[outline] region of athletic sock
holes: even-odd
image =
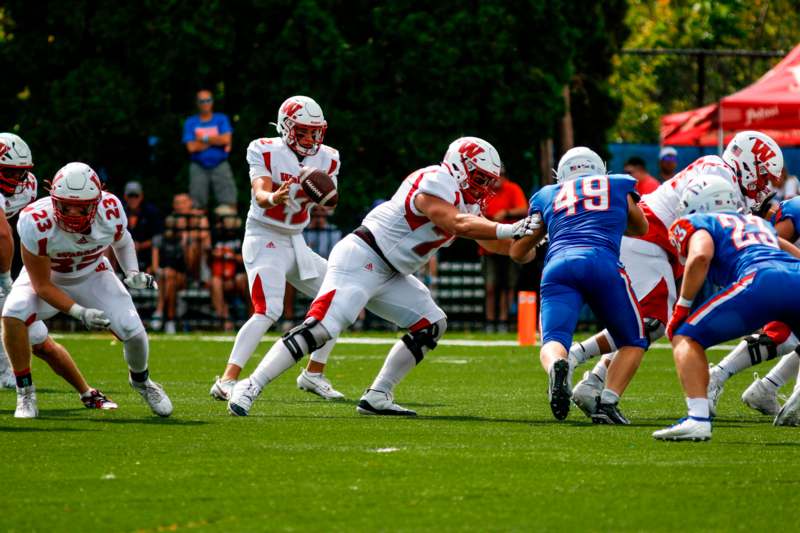
[[[602,404],[617,404],[620,398],[617,393],[605,387],[601,393],[600,400]]]
[[[395,343],[391,349],[386,359],[382,368],[370,387],[371,389],[387,393],[391,393],[396,385],[405,377],[416,364],[414,356],[403,341],[401,340]]]
[[[592,358],[602,355],[602,353],[596,338],[598,336],[593,336],[585,341],[573,343],[569,351],[570,356],[575,359],[578,364],[582,364]],[[606,339],[610,339],[610,336],[606,330],[597,335],[604,335]],[[616,349],[612,340],[608,340],[613,352]]]
[[[293,366],[296,362],[290,351],[286,346],[283,339],[279,339],[270,349],[264,357],[250,377],[255,384],[262,388],[275,379],[284,372]],[[304,353],[307,353],[307,345],[301,335],[293,337]]]
[[[18,388],[22,388],[31,386],[33,384],[32,379],[31,368],[27,368],[20,372],[14,371],[16,380],[16,384]]]
[[[701,418],[709,418],[709,403],[707,398],[687,398],[686,401],[688,409],[688,414],[690,417]]]
[[[731,377],[745,369],[750,368],[753,364],[748,348],[748,343],[743,340],[726,356],[716,366],[722,371],[719,375],[723,383]]]
[[[262,314],[257,313],[252,315],[237,333],[231,353],[229,357],[228,364],[232,364],[244,368],[264,336],[269,329],[273,324],[273,320]]]
[[[320,348],[310,354],[309,359],[312,361],[325,365],[327,363],[329,356],[335,345],[335,338],[327,342]]]
[[[605,361],[613,358],[604,356],[595,366],[591,372],[596,376],[603,382],[605,382],[608,368],[606,365]]]
[[[782,357],[782,358],[767,374],[762,380],[763,384],[775,391],[783,386],[789,381],[797,376],[800,368],[800,356],[794,351]]]
[[[149,344],[147,334],[144,330],[142,332],[123,342],[123,352],[125,360],[132,375],[147,372],[149,352]],[[146,381],[146,377],[144,380],[133,379],[140,382]]]

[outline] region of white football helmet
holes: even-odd
[[[573,180],[583,176],[596,175],[604,175],[607,173],[605,164],[598,154],[587,147],[580,146],[568,150],[561,158],[555,173],[556,182],[561,183]]]
[[[31,151],[23,139],[12,133],[0,133],[0,191],[4,195],[14,195],[22,192],[28,179],[30,169],[34,166]]]
[[[763,200],[768,188],[770,180],[779,177],[783,171],[784,161],[782,151],[776,142],[766,134],[756,131],[743,131],[736,134],[727,146],[722,156],[723,160],[733,169],[739,180],[742,190],[747,197],[759,203]]]
[[[719,176],[706,174],[693,179],[688,185],[682,194],[677,211],[679,216],[683,216],[695,213],[736,212],[741,210],[740,197],[731,182]]]
[[[63,230],[74,233],[85,233],[91,229],[91,224],[97,211],[102,192],[101,182],[94,170],[84,163],[74,162],[68,164],[58,171],[50,186],[50,194],[55,212],[56,222]]]
[[[456,179],[467,203],[478,204],[485,202],[492,194],[493,185],[499,180],[502,166],[499,154],[495,148],[488,142],[476,137],[461,137],[450,144],[444,157],[443,163]]]
[[[321,107],[311,98],[299,95],[290,97],[282,103],[279,109],[276,127],[284,142],[298,154],[304,157],[315,155],[323,141],[327,127]],[[311,133],[312,141],[310,146],[303,145],[300,141],[304,139],[304,133]]]

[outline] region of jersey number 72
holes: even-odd
[[[595,176],[579,180],[580,187],[576,186],[578,180],[565,182],[554,200],[554,213],[565,210],[567,216],[573,215],[577,213],[577,207],[580,203],[586,211],[604,211],[608,209],[609,205],[609,185],[607,176]]]

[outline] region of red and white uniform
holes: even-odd
[[[666,325],[676,298],[675,278],[681,267],[676,252],[669,239],[668,229],[678,217],[677,211],[682,194],[691,181],[701,175],[716,175],[731,181],[736,191],[740,191],[738,180],[729,166],[719,156],[705,156],[698,159],[672,178],[662,184],[654,191],[643,196],[639,204],[649,223],[648,231],[644,236],[634,238],[622,237],[620,259],[630,276],[635,295],[639,301],[643,317],[657,319]]]
[[[17,227],[22,246],[32,254],[49,257],[51,261],[51,281],[82,306],[103,310],[111,323],[110,328],[123,342],[142,332],[144,328],[129,293],[113,271],[105,253],[112,244],[122,239],[127,233],[127,219],[120,200],[112,194],[103,191],[89,234],[66,232],[56,224],[55,212],[51,198],[45,197],[31,204],[21,212]],[[54,316],[58,311],[39,297],[33,288],[27,271],[23,268],[6,300],[2,315],[20,319],[28,324]]]
[[[36,199],[38,187],[37,181],[34,175],[29,172],[23,191],[12,196],[8,197],[0,193],[0,208],[4,213],[8,220]]]
[[[350,234],[334,246],[328,261],[328,269],[318,295],[307,314],[319,320],[329,333],[335,337],[345,328],[354,322],[364,307],[402,328],[414,330],[444,319],[446,315],[434,302],[429,290],[412,274],[427,262],[438,249],[451,243],[455,239],[438,228],[414,206],[414,199],[421,193],[438,197],[456,206],[462,214],[478,214],[479,206],[465,203],[456,179],[442,166],[437,165],[418,170],[406,178],[392,198],[371,211],[362,222],[374,236],[376,244],[386,261],[358,235]]]
[[[299,184],[299,176],[302,169],[308,166],[327,171],[336,184],[340,165],[338,151],[325,145],[321,146],[315,155],[300,158],[280,137],[255,139],[247,148],[247,157],[251,182],[258,178],[271,178],[274,191],[284,182],[290,182],[290,202],[265,209],[258,206],[251,190],[251,205],[247,216],[245,236],[243,243],[243,256],[255,312],[276,320],[282,315],[285,285],[287,281],[300,291],[313,297],[319,288],[326,269],[326,261],[308,247],[301,233],[310,220],[309,210],[314,207]]]

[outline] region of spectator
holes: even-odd
[[[485,281],[485,316],[488,328],[492,330],[499,317],[500,329],[506,329],[509,317],[509,311],[513,301],[519,272],[519,267],[506,256],[492,254],[479,247],[482,270]],[[525,216],[528,209],[528,201],[520,186],[509,179],[506,174],[505,168],[501,166],[501,174],[500,179],[495,186],[495,194],[487,203],[483,210],[485,217],[498,222],[506,222],[515,221]]]
[[[134,241],[138,259],[140,272],[151,271],[152,263],[152,238],[163,233],[163,217],[157,207],[144,199],[142,185],[136,181],[130,181],[125,185],[124,194],[124,209],[128,219],[128,228]]]
[[[668,146],[661,149],[659,155],[659,178],[662,183],[670,179],[675,175],[677,166],[677,149]]]
[[[230,206],[235,208],[237,193],[232,171],[228,160],[232,139],[232,128],[226,114],[213,112],[213,96],[209,90],[202,90],[197,93],[197,105],[199,113],[186,119],[183,131],[183,141],[191,157],[189,172],[190,178],[190,195],[197,209],[208,210],[209,189],[213,186],[217,203]]]
[[[214,230],[214,238],[209,260],[211,273],[210,288],[212,303],[217,317],[222,321],[225,332],[234,330],[234,325],[230,318],[230,307],[226,297],[235,296],[240,296],[243,301],[249,301],[248,294],[248,286],[241,252],[242,248],[241,221],[235,210],[227,206],[220,206],[216,211],[217,218]]]
[[[661,183],[653,177],[647,172],[644,160],[639,157],[635,156],[628,159],[624,166],[624,172],[635,178],[638,182],[636,186],[637,192],[641,195],[647,194],[656,190]]]
[[[784,166],[780,179],[774,181],[770,184],[770,188],[776,192],[776,199],[780,201],[792,199],[800,193],[800,180],[795,176],[789,174],[787,168]]]
[[[201,211],[193,209],[191,198],[186,193],[176,194],[173,200],[173,212],[165,219],[163,235],[153,241],[153,272],[158,274],[160,287],[158,304],[151,323],[152,329],[160,329],[164,315],[167,321],[163,324],[165,333],[174,333],[176,329],[175,323],[178,291],[186,287],[189,280],[200,281],[200,265],[204,251],[210,249],[211,241],[208,220]]]
[[[311,212],[311,219],[309,224],[304,231],[304,235],[307,243],[311,249],[321,256],[327,259],[333,247],[342,237],[342,233],[337,226],[329,223],[330,210],[319,206],[314,206]]]

